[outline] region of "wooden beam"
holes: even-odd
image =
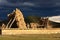
[[[15,20],[15,16],[9,27],[10,29]]]
[[[12,20],[11,18],[6,27],[7,29],[9,25]]]

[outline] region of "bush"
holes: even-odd
[[[25,18],[26,23],[32,23],[30,22],[35,23],[39,23],[40,17],[34,16],[29,16]]]

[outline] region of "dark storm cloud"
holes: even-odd
[[[17,0],[16,2],[16,0],[12,1],[4,0],[0,0],[0,5],[12,6],[35,6],[35,3],[29,2],[25,2]]]
[[[57,1],[56,4],[56,6],[60,6],[60,1]]]
[[[25,15],[23,16],[28,15],[37,15],[41,16],[54,15],[56,13],[57,15],[56,10],[56,8],[53,7],[55,7],[59,7],[60,6],[60,0],[0,0],[0,13],[7,13],[11,12],[12,8],[14,11],[14,7],[15,9],[16,7],[21,9]],[[60,11],[60,9],[58,8],[57,10],[59,9]],[[5,10],[6,10],[6,11],[5,12]],[[9,11],[8,12],[8,10],[9,10]]]
[[[50,7],[48,8],[53,7],[60,6],[60,0],[0,0],[0,9],[2,4],[4,6],[9,6],[13,7],[17,6],[15,7],[21,7],[22,5],[23,8],[28,10],[29,8],[31,11],[30,7],[34,7],[39,8],[44,7],[42,8],[47,7],[45,8]]]
[[[11,6],[34,6],[37,7],[35,6],[43,7],[47,7],[56,6],[60,6],[60,0],[0,0],[0,5],[4,5]]]
[[[32,6],[37,7],[35,6],[42,7],[46,7],[53,6],[54,5],[54,1],[52,0],[0,0],[0,5],[4,5],[11,6]]]

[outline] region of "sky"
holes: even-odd
[[[60,15],[60,0],[0,0],[0,19],[6,19],[7,18],[7,14],[11,13],[14,9],[15,11],[15,8],[19,8],[23,13],[23,14],[25,17],[30,16],[53,16]]]

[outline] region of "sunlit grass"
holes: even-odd
[[[0,40],[60,40],[60,34],[39,34],[37,35],[0,35]]]

